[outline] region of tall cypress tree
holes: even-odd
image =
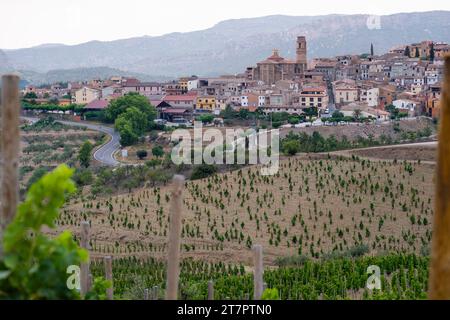
[[[431,43],[430,50],[430,55],[429,57],[430,61],[434,61],[435,57],[434,44],[435,43]]]
[[[416,47],[415,56],[416,58],[420,58],[420,53],[418,47]]]
[[[370,50],[371,56],[374,56],[374,47],[372,42],[371,45],[371,49]]]
[[[410,57],[410,50],[409,46],[406,46],[404,54],[405,56]]]

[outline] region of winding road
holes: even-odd
[[[117,166],[121,163],[115,159],[113,155],[120,147],[120,134],[111,127],[93,124],[69,121],[55,120],[60,123],[67,125],[72,126],[86,127],[88,129],[101,132],[106,134],[110,136],[110,140],[106,143],[99,147],[94,153],[94,159],[105,165],[110,166]],[[38,118],[22,117],[24,119],[33,123],[39,120]]]

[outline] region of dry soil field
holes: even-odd
[[[206,179],[187,182],[184,197],[182,257],[199,258],[214,262],[240,263],[251,265],[251,245],[258,243],[264,246],[266,264],[274,263],[275,258],[297,254],[318,257],[333,251],[342,251],[360,244],[366,244],[372,253],[391,251],[420,252],[427,249],[431,238],[431,224],[433,197],[433,164],[396,161],[384,161],[322,155],[315,155],[313,159],[301,156],[282,160],[279,172],[274,176],[261,176],[258,167],[248,167],[238,171],[223,173]],[[59,224],[59,231],[70,228],[78,235],[80,220],[92,220],[92,248],[95,255],[161,257],[165,254],[170,194],[170,185],[159,188],[144,188],[131,193],[105,198],[73,200],[64,208]]]

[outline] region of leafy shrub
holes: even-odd
[[[80,165],[86,168],[89,167],[91,158],[91,153],[93,149],[93,145],[88,141],[85,141],[81,147],[79,152],[78,159],[80,163]]]
[[[282,148],[283,152],[287,155],[293,156],[294,155],[300,151],[300,144],[298,140],[287,140],[289,141],[285,141],[282,145]]]
[[[282,124],[282,122],[272,122],[272,128],[279,128]]]
[[[263,293],[261,297],[261,300],[278,300],[280,299],[278,291],[276,288],[267,288]]]
[[[0,262],[0,298],[15,299],[74,299],[79,298],[78,292],[67,288],[67,267],[71,265],[78,265],[82,262],[87,260],[88,254],[84,249],[80,249],[69,232],[65,231],[55,238],[50,238],[43,234],[41,230],[43,226],[54,228],[54,221],[59,215],[58,210],[64,203],[66,194],[75,192],[75,184],[69,179],[74,171],[62,164],[51,173],[45,175],[39,181],[32,185],[24,202],[19,206],[18,211],[14,219],[6,228],[3,239],[4,258]]]
[[[138,150],[136,153],[137,157],[141,160],[147,157],[148,153],[146,150]]]
[[[149,167],[154,168],[159,165],[161,165],[162,161],[159,159],[152,159],[150,160],[145,162],[145,165]]]
[[[353,247],[348,250],[350,256],[353,257],[359,257],[364,255],[368,253],[369,252],[369,248],[368,245],[364,244],[360,244]]]
[[[206,114],[199,116],[197,119],[197,120],[202,122],[203,123],[211,123],[213,121],[214,117],[212,114]]]
[[[164,155],[164,151],[162,147],[160,146],[154,146],[152,149],[152,154],[156,157],[162,157]]]
[[[215,166],[206,164],[201,164],[203,165],[196,166],[193,170],[191,177],[192,180],[201,179],[205,178],[214,174],[217,172],[217,168]]]
[[[80,169],[76,170],[73,176],[73,179],[78,186],[84,186],[93,184],[94,178],[91,171],[88,169]]]

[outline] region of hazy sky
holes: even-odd
[[[237,18],[254,17],[278,14],[293,15],[314,15],[336,13],[360,13],[380,15],[392,13],[437,10],[450,10],[450,1],[445,0],[329,0],[189,0],[27,0],[0,0],[0,48],[6,49],[28,47],[46,43],[76,44],[92,40],[110,40],[147,35],[154,36],[174,32],[184,32],[208,28],[223,20]]]

